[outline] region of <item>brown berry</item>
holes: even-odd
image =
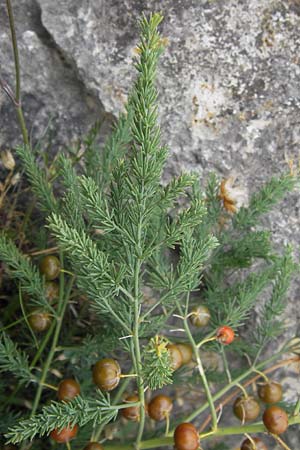
[[[84,450],[104,450],[104,447],[100,444],[97,442],[89,442],[84,448]]]
[[[221,326],[217,331],[216,337],[218,342],[224,345],[228,345],[232,343],[235,337],[235,335],[234,331],[231,327],[225,326]]]
[[[51,317],[49,313],[38,310],[35,310],[29,315],[28,320],[29,324],[32,330],[38,332],[42,332],[48,329],[51,323]]]
[[[258,387],[258,395],[261,400],[266,403],[270,404],[280,402],[282,399],[283,394],[282,392],[282,388],[281,384],[273,381],[269,381],[271,382],[265,383],[263,384]]]
[[[60,262],[58,258],[56,256],[52,255],[46,255],[41,261],[40,265],[40,269],[41,273],[45,276],[46,280],[53,280],[59,276],[61,268]]]
[[[160,394],[162,395],[158,395],[152,399],[148,405],[148,413],[151,418],[156,421],[161,421],[166,419],[169,415],[172,410],[173,406],[173,404],[171,398],[165,395]]]
[[[138,406],[130,406],[130,407],[122,409],[121,410],[121,415],[128,420],[135,421],[139,421],[140,417],[140,407]],[[125,402],[132,403],[139,402],[139,396],[135,394],[131,394],[133,395],[129,395],[125,398]]]
[[[106,391],[110,391],[116,388],[120,382],[121,370],[118,362],[110,358],[104,358],[96,363],[93,368],[93,380],[96,385],[102,390]]]
[[[197,307],[193,308],[191,315],[191,321],[193,325],[199,328],[204,327],[208,324],[211,316],[210,315],[209,309],[204,305],[198,305]]]
[[[199,435],[194,425],[190,423],[182,423],[176,427],[174,434],[174,439],[175,447],[174,445],[175,450],[198,450],[200,441],[199,439]]]
[[[241,446],[240,450],[267,450],[267,448],[263,441],[260,439],[255,437],[251,439],[255,442],[255,447],[253,444],[249,439],[244,440]]]
[[[177,345],[173,344],[168,344],[167,347],[168,350],[171,358],[171,365],[174,371],[181,367],[182,363],[183,363],[182,358],[183,360],[182,355]]]
[[[235,416],[243,422],[246,422],[254,420],[259,416],[260,410],[260,406],[258,402],[252,397],[247,397],[241,396],[243,397],[238,397],[235,401],[233,407],[233,409]]]
[[[53,304],[59,297],[59,285],[57,282],[53,281],[47,281],[45,284],[45,293],[46,297],[50,304]]]
[[[58,388],[57,395],[60,401],[69,401],[76,397],[76,396],[80,394],[80,386],[78,382],[73,379],[64,379],[59,383]]]
[[[268,407],[264,412],[263,417],[263,422],[268,431],[274,434],[278,435],[284,433],[288,427],[288,416],[286,412],[281,408],[275,405]]]
[[[53,430],[50,434],[50,437],[58,443],[66,443],[68,442],[76,436],[78,431],[78,426],[77,424],[72,427],[66,427],[61,430],[60,432],[58,428],[57,428]]]
[[[182,364],[188,364],[192,359],[193,354],[193,350],[191,345],[186,343],[180,343],[176,344],[178,349],[179,349],[182,356]]]

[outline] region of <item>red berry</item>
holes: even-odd
[[[274,434],[281,434],[285,432],[288,427],[288,416],[286,412],[281,408],[277,406],[273,405],[268,408],[264,411],[263,418],[263,422],[268,431]]]
[[[200,441],[199,439],[199,435],[194,425],[190,423],[182,423],[176,427],[174,434],[175,450],[198,450]]]
[[[267,450],[267,448],[266,446],[261,439],[257,438],[252,438],[252,441],[254,441],[255,445],[248,439],[244,440],[241,446],[240,450]]]
[[[232,343],[235,337],[235,335],[234,330],[230,327],[226,326],[222,326],[217,330],[217,334],[216,334],[218,342],[224,345],[227,345]]]
[[[173,405],[171,398],[165,395],[157,395],[157,396],[153,398],[150,402],[148,406],[148,413],[151,418],[156,421],[160,421],[165,420],[167,416],[169,416],[170,412],[172,411]]]
[[[58,391],[57,393],[59,400],[64,401],[69,401],[76,397],[76,396],[80,394],[80,385],[73,379],[64,379],[59,383],[58,387]]]
[[[58,428],[57,428],[53,430],[50,434],[50,437],[58,443],[66,443],[68,442],[76,436],[78,431],[78,426],[77,424],[72,427],[66,427],[61,430],[60,432]]]

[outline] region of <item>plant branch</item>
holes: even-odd
[[[23,112],[21,104],[21,86],[20,67],[18,47],[16,33],[14,18],[11,0],[6,0],[7,11],[9,20],[14,57],[15,72],[16,84],[15,92],[14,96],[9,86],[5,82],[1,81],[1,86],[6,93],[13,102],[16,108],[19,122],[23,138],[24,144],[29,146],[28,132],[26,126]]]
[[[233,426],[229,427],[219,428],[214,432],[200,434],[200,438],[201,442],[207,439],[218,437],[228,436],[233,435],[240,435],[256,433],[266,433],[266,431],[263,422],[256,423],[242,426]],[[160,448],[161,447],[172,446],[174,442],[173,437],[169,436],[167,437],[161,437],[147,440],[140,443],[140,449],[143,450]],[[108,444],[104,446],[106,450],[133,450],[134,448],[133,444]],[[289,425],[300,424],[300,416],[299,416],[289,418]]]
[[[43,388],[47,375],[48,371],[53,359],[56,349],[60,333],[64,315],[70,294],[73,284],[74,278],[70,279],[68,288],[66,292],[64,292],[64,273],[65,272],[61,271],[60,276],[60,283],[59,300],[57,310],[57,319],[52,342],[51,347],[49,351],[48,356],[44,365],[41,377],[39,381],[39,385],[36,393],[31,414],[31,418],[34,415],[38,407]],[[62,253],[60,255],[61,265],[63,268],[63,257]]]
[[[213,398],[211,393],[207,379],[205,373],[199,354],[199,350],[190,330],[188,322],[185,315],[183,321],[186,333],[190,343],[192,345],[194,356],[195,356],[198,369],[204,388],[207,398],[209,406],[211,411],[212,421],[212,430],[215,431],[218,425],[217,422],[217,416]],[[179,311],[182,316],[183,314],[182,308],[177,300],[177,306]],[[187,304],[189,301],[189,294],[187,294]]]

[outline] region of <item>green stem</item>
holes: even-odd
[[[21,322],[25,320],[25,317],[23,317],[13,322],[8,325],[1,328],[0,327],[0,332],[2,332],[6,330],[15,326]]]
[[[144,428],[145,420],[145,402],[144,385],[142,377],[142,364],[140,348],[139,339],[139,325],[140,323],[139,318],[140,314],[139,287],[139,280],[141,264],[141,261],[138,259],[135,266],[135,303],[134,310],[135,316],[134,320],[133,341],[134,351],[135,355],[136,367],[138,389],[138,393],[140,402],[140,418],[138,431],[136,439],[136,449],[140,449],[140,444],[142,437]]]
[[[239,383],[249,376],[258,369],[258,370],[262,369],[266,366],[271,362],[277,359],[281,355],[286,352],[286,350],[282,350],[261,363],[256,367],[252,367],[228,384],[222,389],[219,391],[212,397],[214,402],[221,398],[225,394]],[[199,415],[203,412],[210,406],[206,403],[200,407],[188,416],[186,417],[184,421],[189,422],[195,419]]]
[[[295,416],[299,415],[300,409],[300,399],[299,397],[295,407],[293,414]]]
[[[200,434],[200,438],[201,442],[207,439],[226,436],[240,435],[258,433],[266,433],[267,431],[262,422],[248,425],[240,426],[235,426],[219,428],[213,432]],[[174,442],[173,437],[169,436],[170,437],[161,437],[147,440],[140,443],[140,450],[149,449],[153,449],[166,446],[172,446]],[[106,450],[130,450],[134,449],[134,444],[108,444],[104,446]],[[295,417],[289,417],[289,425],[300,424],[300,416]]]
[[[18,104],[20,100],[20,68],[19,57],[17,41],[15,27],[13,12],[12,7],[11,0],[6,0],[7,9],[8,15],[11,34],[13,48],[14,56],[15,70],[16,82],[15,99]]]
[[[48,329],[47,333],[43,339],[30,365],[30,369],[32,369],[36,364],[39,359],[49,340],[53,333],[56,323],[54,320],[51,324],[50,328]]]
[[[17,112],[19,123],[21,130],[24,144],[27,146],[29,146],[29,140],[28,133],[27,129],[23,112],[21,105],[20,103],[18,107],[17,105]]]
[[[28,321],[27,315],[25,310],[23,300],[21,288],[21,285],[19,285],[19,300],[20,306],[23,316],[25,322],[31,334],[36,348],[38,349],[38,342],[36,338],[35,334]]]
[[[228,362],[224,348],[224,346],[221,346],[221,350],[222,358],[224,366],[224,367],[227,377],[229,384],[232,380],[232,379],[229,367]]]
[[[39,381],[40,383],[38,387],[34,401],[32,410],[31,417],[36,413],[42,392],[43,388],[43,384],[45,383],[48,371],[50,367],[55,353],[63,321],[64,314],[72,287],[74,278],[70,279],[69,284],[67,291],[64,296],[64,274],[62,271],[60,274],[60,285],[59,300],[57,310],[57,319],[52,342],[46,361],[44,365],[40,380]],[[61,253],[60,258],[62,267],[63,265],[63,257]]]
[[[217,419],[217,415],[213,399],[207,379],[205,373],[200,356],[199,355],[199,350],[190,330],[188,322],[185,316],[183,321],[185,330],[190,343],[192,345],[194,356],[195,356],[198,369],[203,385],[206,395],[211,412],[212,420],[212,430],[215,431],[218,426]],[[176,301],[180,314],[183,315],[182,309],[178,301],[177,303]],[[189,294],[187,294],[187,303],[189,300]]]
[[[24,144],[29,145],[28,131],[26,126],[22,108],[21,103],[21,86],[20,67],[18,47],[16,35],[15,25],[13,11],[12,7],[11,0],[6,0],[7,11],[9,20],[9,24],[11,33],[12,43],[14,56],[15,72],[16,81],[15,96],[13,100],[16,107],[19,122],[23,138]]]
[[[121,386],[118,390],[112,402],[112,406],[116,405],[120,400],[127,387],[131,380],[129,379],[131,378],[126,378],[121,385]],[[106,424],[101,424],[93,435],[93,439],[94,441],[98,441],[100,438],[102,432]]]

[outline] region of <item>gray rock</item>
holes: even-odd
[[[15,16],[18,39],[21,67],[22,99],[26,122],[34,143],[44,135],[47,129],[43,142],[44,148],[60,146],[78,138],[82,133],[86,133],[96,120],[103,116],[103,108],[101,102],[89,93],[82,82],[77,77],[76,72],[71,64],[59,50],[49,34],[42,26],[40,20],[40,11],[38,6],[33,0],[22,0],[15,7]],[[0,148],[21,143],[21,136],[14,107],[11,101],[1,91],[0,96]],[[12,49],[9,32],[7,16],[3,2],[0,6],[0,42],[2,58],[0,68],[0,76],[14,89],[15,79]]]
[[[62,0],[59,5],[49,0],[38,0],[41,7],[43,24],[59,47],[73,62],[83,83],[103,104],[106,111],[115,114],[122,110],[135,75],[132,62],[138,37],[137,21],[141,13],[159,10],[166,16],[161,28],[163,36],[170,40],[161,61],[158,82],[160,93],[160,114],[164,140],[170,147],[170,157],[165,178],[184,169],[206,173],[213,169],[224,175],[233,172],[239,175],[240,182],[252,191],[270,176],[286,168],[286,160],[291,157],[298,158],[299,123],[298,112],[300,104],[299,91],[300,71],[298,53],[299,46],[298,29],[300,22],[300,7],[298,1],[252,0],[247,2],[232,0],[226,2],[197,0],[185,2],[178,0],[120,2],[112,0],[77,2],[73,0]],[[292,198],[275,217],[275,224],[271,215],[272,229],[279,230],[279,236],[293,240],[297,228],[299,203],[296,197]],[[288,219],[290,227],[286,227]]]

